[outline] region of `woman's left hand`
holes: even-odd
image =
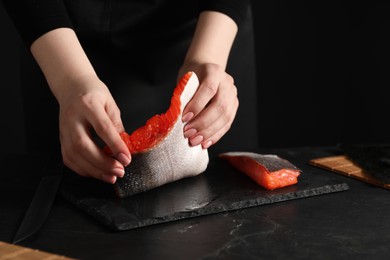
[[[191,101],[187,105],[184,110],[182,119],[186,124],[184,128],[184,136],[189,139],[190,145],[195,146],[201,144],[204,149],[208,148],[219,141],[227,132],[230,128],[235,117],[239,104],[236,87],[232,76],[225,72],[224,68],[216,64],[206,63],[208,64],[198,64],[187,66],[183,66],[179,73],[179,78],[188,71],[194,71],[198,77],[200,84],[198,89]]]

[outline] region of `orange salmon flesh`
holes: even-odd
[[[296,184],[298,180],[301,170],[286,160],[281,158],[276,155],[267,155],[245,152],[231,152],[220,154],[219,157],[226,160],[235,168],[249,177],[261,186],[268,190],[272,190]]]
[[[131,154],[143,152],[153,147],[166,137],[169,132],[172,128],[175,123],[178,119],[181,112],[180,108],[181,106],[181,102],[180,97],[183,92],[184,88],[194,72],[187,72],[181,79],[174,90],[171,99],[170,105],[168,109],[165,113],[155,115],[146,121],[145,125],[140,127],[130,134],[126,132],[120,133],[121,138],[126,144]],[[111,154],[110,149],[106,146],[104,149],[107,154]]]

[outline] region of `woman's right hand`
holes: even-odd
[[[51,90],[60,105],[59,125],[60,131],[60,138],[62,154],[65,165],[81,176],[92,177],[111,183],[115,183],[116,179],[124,175],[124,167],[130,163],[131,159],[130,152],[120,136],[120,132],[125,131],[120,116],[120,112],[112,96],[107,87],[97,76],[74,31],[69,28],[59,28],[48,32],[35,40],[31,46],[31,51],[43,72]],[[114,158],[104,153],[101,147],[95,142],[91,130],[93,130],[104,143],[113,152]]]
[[[82,176],[89,177],[93,177],[109,183],[115,183],[117,177],[123,177],[124,173],[124,167],[130,163],[131,157],[127,147],[118,134],[124,130],[120,115],[120,111],[106,85],[95,76],[90,76],[72,83],[71,90],[62,95],[58,100],[60,107],[59,123],[61,148],[64,164],[77,173]],[[109,157],[96,142],[93,137],[91,130],[93,130],[98,136],[111,150],[116,158]]]

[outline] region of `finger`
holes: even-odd
[[[101,171],[100,172],[98,168],[93,167],[93,165],[87,164],[89,163],[85,164],[82,162],[78,161],[78,163],[82,163],[80,164],[82,165],[73,163],[73,161],[66,161],[64,160],[65,165],[71,169],[71,170],[80,175],[84,177],[90,177],[101,180],[108,183],[113,184],[117,181],[117,176],[108,174]],[[95,174],[90,174],[92,172]]]
[[[222,111],[219,118],[202,131],[204,138],[202,142],[203,148],[207,148],[216,143],[222,138],[231,127],[237,112],[239,104],[239,100],[236,96],[232,101],[228,103],[223,103],[227,105],[226,109],[223,105],[217,104],[212,104],[216,106],[215,110],[216,109]],[[214,109],[211,106],[210,109]]]
[[[119,109],[116,105],[114,100],[112,100],[113,105],[107,107],[106,111],[108,116],[119,134],[125,131],[121,118],[121,113]],[[129,165],[131,161],[131,155],[129,150],[128,149],[127,145],[125,145],[126,151],[125,153],[121,152],[116,155],[116,159],[122,163],[125,166]],[[124,143],[123,139],[121,139],[122,143]]]
[[[184,130],[184,136],[190,139],[191,144],[196,145],[200,142],[207,140],[222,128],[232,123],[235,117],[237,111],[238,105],[238,101],[236,92],[236,88],[233,86],[232,90],[221,89],[209,105],[194,119],[190,122],[185,125]],[[205,140],[201,140],[198,138],[193,140],[193,138],[198,135],[202,135]]]
[[[116,129],[118,133],[125,131],[121,118],[121,113],[119,109],[116,105],[114,100],[112,100],[112,104],[107,105],[106,112],[111,121]]]
[[[193,113],[193,114],[192,118],[196,117],[207,105],[210,101],[216,94],[218,90],[219,84],[219,78],[213,77],[205,77],[201,83],[197,91],[193,97],[190,101],[186,106],[183,112],[183,118],[187,117],[188,113]]]
[[[97,167],[84,158],[82,157],[74,157],[74,153],[71,153],[67,152],[66,148],[64,148],[62,154],[63,152],[63,156],[64,164],[76,173],[84,177],[89,177],[102,180],[103,181],[114,184],[118,176],[109,173]]]
[[[192,146],[195,146],[201,144],[205,149],[218,142],[223,135],[230,129],[235,113],[234,109],[230,114],[229,117],[221,116],[213,120],[211,118],[211,123],[203,129],[202,129],[193,136],[189,138],[189,141]],[[201,119],[201,114],[200,117]],[[192,130],[187,130],[190,131]]]
[[[124,129],[120,119],[111,115],[111,117],[115,117],[115,121],[113,122],[106,112],[101,106],[97,106],[94,110],[92,114],[90,114],[88,118],[91,118],[91,124],[94,129],[98,135],[105,143],[110,149],[113,153],[116,158],[125,166],[129,164],[131,160],[131,156],[128,148],[120,136],[118,129]]]
[[[93,141],[87,133],[87,130],[81,125],[76,125],[71,132],[67,135],[62,134],[61,141],[63,150],[64,160],[78,173],[83,176],[93,177],[98,179],[102,179],[102,175],[114,175],[119,177],[123,177],[124,173],[123,165],[114,159],[105,155]]]
[[[228,132],[231,126],[231,124],[227,124],[221,128],[210,137],[209,138],[205,138],[203,142],[201,144],[203,149],[206,149],[215,144]]]
[[[101,180],[110,183],[115,183],[117,176],[108,174],[107,172],[100,170],[102,169],[97,168],[84,159],[83,158],[79,158],[75,161],[71,159],[68,157],[64,156],[64,164],[68,167],[73,171],[81,176],[85,177],[89,177]]]

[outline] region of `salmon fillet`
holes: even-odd
[[[235,168],[249,177],[267,190],[272,190],[295,184],[298,182],[298,177],[302,171],[287,160],[279,157],[280,156],[269,154],[262,154],[247,152],[228,152],[226,153],[219,154],[219,157],[226,160]]]
[[[132,155],[132,160],[129,166],[125,167],[125,174],[123,178],[118,178],[114,185],[117,195],[122,198],[150,190],[168,183],[176,181],[181,179],[198,175],[206,170],[209,161],[209,157],[207,149],[203,149],[200,145],[192,147],[184,136],[183,132],[184,124],[181,119],[184,108],[191,99],[197,90],[199,83],[197,76],[194,72],[189,72],[185,74],[176,87],[172,96],[169,109],[163,114],[154,116],[146,122],[146,124],[136,130],[131,134],[121,133],[121,136],[129,148]]]

